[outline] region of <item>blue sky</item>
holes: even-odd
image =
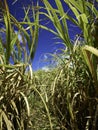
[[[54,53],[58,50],[56,49],[63,48],[62,44],[57,45],[55,44],[56,40],[52,38],[54,38],[54,35],[51,33],[47,31],[41,29],[39,35],[39,39],[37,48],[35,56],[33,62],[33,69],[36,70],[41,68],[45,66],[45,63],[43,62],[44,58],[48,57],[46,53]],[[11,14],[15,16],[17,20],[18,19],[20,22],[24,16],[24,12],[22,7],[25,6],[31,5],[32,1],[34,3],[36,3],[36,0],[15,0],[17,1],[12,4],[12,0],[8,0],[8,3]],[[75,33],[76,33],[78,29],[76,29],[76,31],[74,31],[70,23],[69,22],[69,26],[70,30],[69,28],[70,33],[70,37],[73,39],[75,35]],[[55,7],[55,5],[54,0],[50,0],[51,4]],[[64,5],[65,10],[68,10],[68,6],[63,3]],[[49,24],[47,25],[51,27],[52,27],[51,23]],[[39,3],[42,5],[42,2]]]

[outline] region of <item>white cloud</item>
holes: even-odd
[[[16,34],[18,34],[18,39],[22,44],[23,42],[21,34],[18,33],[18,31],[15,31]]]
[[[44,60],[47,60],[48,58],[47,54],[44,54]]]
[[[46,71],[45,72],[49,71],[49,68],[46,66],[42,67],[42,70]]]

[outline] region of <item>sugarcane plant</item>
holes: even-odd
[[[26,29],[15,17],[11,15],[6,0],[2,1],[0,0],[0,16],[1,20],[0,21],[2,25],[3,22],[3,28],[1,25],[0,29],[0,130],[25,130],[29,127],[30,111],[29,103],[27,98],[30,92],[30,81],[32,78],[32,64],[31,64],[34,57],[34,54],[36,49],[38,37],[38,32],[39,26],[38,28],[39,20],[39,15],[38,11],[32,10],[34,14],[33,24],[34,25],[30,26],[28,24]],[[24,19],[23,20],[24,23],[26,19],[27,21],[28,19],[28,15],[29,13],[26,9],[24,10],[26,14]],[[21,39],[18,39],[20,35]],[[30,29],[30,33],[28,33],[29,31]]]
[[[55,29],[53,30],[50,26],[50,28],[44,25],[40,25],[40,27],[53,33],[57,38],[61,39],[66,48],[64,52],[63,65],[62,69],[58,72],[58,74],[55,78],[54,82],[51,86],[52,91],[51,93],[53,98],[52,103],[54,113],[58,119],[58,121],[60,124],[60,128],[62,129],[75,130],[90,129],[94,130],[98,128],[97,123],[98,115],[97,117],[98,109],[97,105],[98,87],[98,61],[97,63],[98,57],[98,46],[97,44],[98,40],[97,35],[98,37],[98,17],[98,12],[97,7],[96,5],[98,1],[74,0],[64,0],[65,4],[69,5],[69,11],[65,11],[62,2],[59,0],[55,0],[55,2],[56,8],[52,7],[52,5],[47,0],[43,0],[44,5],[46,10],[46,12],[41,12],[53,25]],[[69,34],[68,21],[69,21],[74,25],[80,29],[80,34],[78,34],[78,38],[73,42],[71,39]],[[83,105],[84,107],[81,106]]]

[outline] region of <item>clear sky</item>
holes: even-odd
[[[55,44],[56,40],[52,38],[54,38],[54,35],[51,33],[47,31],[41,29],[39,34],[39,38],[38,45],[35,56],[33,62],[33,69],[36,70],[40,68],[44,67],[45,63],[44,64],[43,59],[46,59],[47,57],[46,53],[56,53],[57,49],[64,47],[62,45],[62,44],[57,45]],[[11,14],[15,16],[17,20],[18,19],[20,22],[24,16],[24,12],[22,7],[25,6],[31,5],[33,1],[34,4],[37,1],[35,0],[16,0],[17,1],[13,3],[11,2],[15,0],[9,0],[8,1],[8,3]],[[70,33],[70,37],[73,39],[75,35],[76,31],[73,31],[73,29],[70,24],[69,22],[70,30],[69,28]],[[55,5],[54,0],[50,0],[51,4],[55,7]],[[65,10],[68,10],[68,6],[63,3],[64,5]],[[50,23],[48,26],[52,26]],[[41,1],[40,4],[42,5]]]

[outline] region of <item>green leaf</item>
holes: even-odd
[[[63,29],[62,30],[65,35],[64,37],[66,40],[68,44],[69,42],[69,48],[71,45],[69,35],[67,23],[66,20],[68,19],[66,17],[67,13],[65,13],[61,2],[58,0],[59,1],[55,0],[56,4],[57,5],[59,14],[61,18],[60,17],[61,24],[62,22],[62,27]]]
[[[14,34],[14,36],[11,42],[11,52],[13,50],[14,46],[15,45],[18,38],[18,36],[19,32],[18,34]]]
[[[81,17],[82,20],[84,24],[85,22],[87,25],[88,21],[86,14],[82,13],[84,14],[79,15],[79,17]]]
[[[67,3],[69,6],[71,4],[78,12],[83,13],[87,13],[88,11],[86,9],[86,5],[85,7],[86,1],[82,0],[76,0],[78,1],[74,0],[64,0],[66,4]]]
[[[53,23],[55,27],[55,28],[60,36],[60,38],[61,36],[63,40],[63,38],[62,33],[63,35],[62,27],[60,23],[60,21],[57,14],[56,13],[54,9],[50,4],[48,1],[44,0],[44,4],[45,4],[47,10],[52,22],[53,22]]]
[[[89,14],[91,10],[92,13],[94,13],[95,17],[98,16],[98,11],[94,6],[94,5],[89,2],[86,2],[86,6],[89,7],[90,11],[89,11],[88,15],[91,16],[91,14]]]
[[[75,15],[76,19],[77,17],[77,20],[80,14],[76,8],[69,3],[69,6],[71,10],[72,10]]]
[[[54,26],[57,33],[57,37],[59,37],[71,51],[72,49],[72,45],[69,38],[67,25],[66,22],[66,15],[65,17],[66,14],[64,12],[63,7],[60,1],[55,1],[58,8],[58,12],[57,9],[53,8],[49,2],[45,0],[44,1],[44,2],[48,15],[48,17],[52,22]]]
[[[7,41],[6,46],[7,44],[6,53],[6,62],[8,65],[10,57],[11,53],[11,34],[12,36],[11,31],[11,26],[10,15],[8,7],[6,0],[4,0],[5,10],[4,12],[3,10],[4,16],[4,20],[6,28],[6,33]]]

